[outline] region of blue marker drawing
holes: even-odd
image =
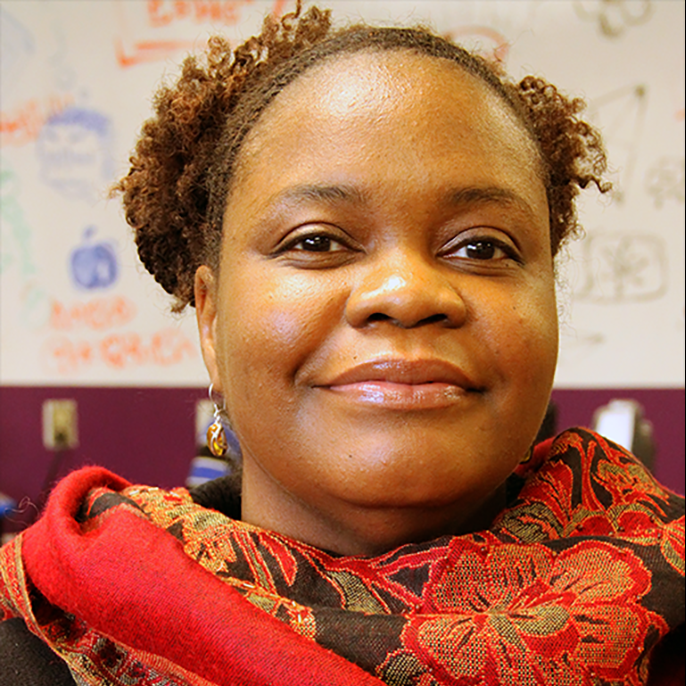
[[[77,107],[70,107],[49,118],[42,128],[37,141],[37,153],[40,165],[40,176],[44,182],[68,198],[94,201],[113,177],[114,169],[111,153],[112,139],[112,123],[108,117],[96,111]]]
[[[18,82],[29,58],[35,52],[35,44],[32,34],[4,8],[0,7],[0,76],[5,97]]]
[[[92,226],[88,226],[84,232],[82,244],[73,250],[70,259],[70,268],[72,279],[79,288],[90,290],[104,289],[110,286],[117,280],[119,269],[116,253],[111,243],[105,241],[97,242],[92,241],[97,230]]]

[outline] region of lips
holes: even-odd
[[[454,364],[442,360],[430,359],[409,360],[405,359],[385,359],[366,362],[352,367],[337,375],[329,382],[317,387],[332,392],[342,399],[356,403],[390,409],[405,410],[435,409],[452,405],[481,390],[467,374]]]

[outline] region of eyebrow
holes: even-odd
[[[284,202],[315,201],[332,203],[341,201],[346,202],[367,203],[367,196],[361,189],[355,186],[347,184],[328,185],[318,184],[301,184],[290,187],[277,194],[271,199],[269,204],[274,204]]]
[[[492,203],[506,205],[514,205],[519,207],[529,214],[534,214],[533,209],[529,203],[521,196],[510,189],[499,187],[469,187],[450,192],[447,197],[448,204],[457,206],[462,205],[475,205]]]
[[[365,204],[369,202],[369,195],[357,186],[349,184],[299,184],[282,190],[270,199],[269,206],[283,203],[314,202],[336,203],[340,202]],[[451,206],[489,204],[514,205],[533,215],[533,207],[522,197],[510,189],[494,186],[492,187],[469,187],[448,191],[444,197],[445,204]]]

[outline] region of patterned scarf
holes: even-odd
[[[71,474],[54,490],[42,519],[0,551],[0,617],[23,616],[29,628],[66,661],[77,683],[100,685],[313,685],[350,686],[529,685],[672,684],[684,679],[678,656],[665,647],[684,620],[684,499],[660,486],[633,456],[594,433],[572,429],[536,449],[533,458],[510,477],[508,505],[488,530],[408,545],[374,558],[336,556],[197,505],[185,489],[164,490],[130,484],[100,468],[87,468]]]

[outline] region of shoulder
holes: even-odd
[[[634,455],[619,445],[588,429],[574,428],[563,432],[539,450],[526,474],[519,473],[533,486],[560,480],[568,493],[572,487],[574,499],[581,499],[587,507],[606,510],[613,507],[627,505],[646,507],[656,515],[663,523],[677,519],[684,515],[684,498],[659,483],[647,467]]]
[[[684,498],[661,485],[641,462],[627,450],[587,429],[571,429],[537,447],[530,462],[520,466],[513,477],[517,487],[513,489],[507,508],[496,523],[504,533],[526,542],[537,542],[565,539],[572,542],[580,537],[597,536],[628,540],[632,538],[637,545],[658,545],[672,566],[683,574],[683,544],[684,516]]]

